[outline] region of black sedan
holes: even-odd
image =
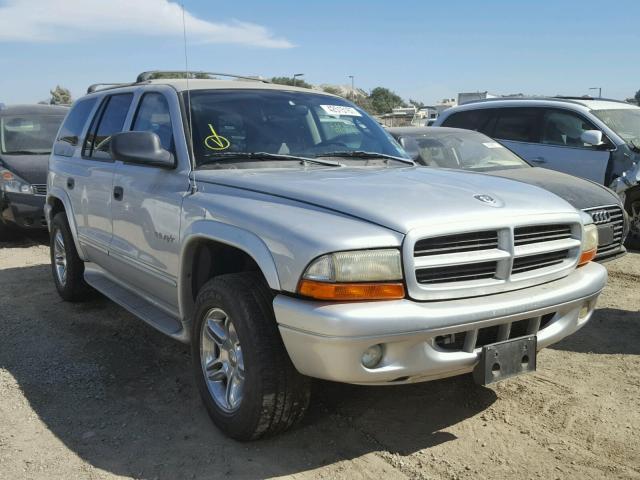
[[[0,106],[0,239],[12,229],[42,229],[46,227],[43,211],[46,194],[48,160],[54,140],[60,125],[68,111],[68,107],[46,105]]]
[[[461,169],[479,172],[511,179],[538,186],[554,193],[567,201],[576,208],[590,214],[598,227],[599,235],[599,245],[596,260],[601,261],[610,260],[626,253],[623,243],[628,231],[628,219],[618,196],[613,192],[600,184],[548,169],[533,167],[514,153],[485,135],[474,131],[442,127],[398,127],[387,130],[419,164],[430,167]]]

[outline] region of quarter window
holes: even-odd
[[[442,126],[447,127],[451,127],[484,132],[494,110],[484,109],[479,109],[477,110],[463,111],[455,113],[450,116],[443,122]]]
[[[79,137],[96,102],[96,98],[90,98],[88,99],[80,100],[74,105],[66,118],[60,130],[57,141],[65,142],[73,146],[79,145]]]
[[[174,151],[174,146],[172,128],[169,106],[165,97],[159,93],[147,93],[141,99],[132,129],[134,131],[148,131],[157,134],[164,149]]]
[[[536,134],[539,115],[539,111],[535,109],[511,108],[500,109],[494,130],[493,137],[498,139],[525,142],[537,142]]]
[[[103,107],[95,117],[86,139],[83,151],[83,155],[94,158],[103,159],[110,159],[110,140],[112,135],[123,130],[125,120],[133,98],[133,94],[118,94],[106,98],[103,103]]]
[[[594,126],[581,117],[571,112],[558,110],[547,110],[544,115],[541,143],[546,144],[582,148],[594,148],[591,146],[587,145],[582,142],[581,137],[582,133],[587,130],[595,130]]]

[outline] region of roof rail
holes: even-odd
[[[216,77],[227,77],[245,80],[262,82],[263,83],[271,83],[267,80],[259,77],[254,77],[239,75],[224,73],[197,71],[181,71],[148,71],[140,73],[137,77],[136,83],[141,83],[146,81],[153,80],[155,76],[160,76],[160,79],[178,79],[185,78],[194,79],[202,78],[211,79],[216,79]],[[173,77],[170,75],[176,75]]]
[[[127,86],[134,85],[131,83],[97,83],[89,86],[87,90],[87,94],[89,94],[95,92],[99,90],[106,90],[111,88],[115,88],[123,86]]]

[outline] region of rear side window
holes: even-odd
[[[485,109],[480,109],[476,110],[464,111],[454,113],[444,120],[442,127],[451,127],[484,132],[488,123],[492,116],[493,110]]]
[[[100,159],[111,159],[109,149],[111,136],[123,130],[125,120],[133,98],[133,94],[128,93],[109,96],[104,100],[100,110],[97,113],[93,120],[83,148],[83,156]]]
[[[72,108],[65,119],[58,136],[57,141],[67,143],[72,146],[77,146],[79,143],[79,137],[97,100],[96,98],[86,98],[88,99],[79,100]]]
[[[496,139],[526,142],[537,142],[537,136],[540,113],[539,109],[525,108],[505,108],[499,110],[498,116],[492,136]]]
[[[169,151],[174,151],[174,146],[172,128],[169,106],[165,97],[159,93],[146,93],[141,100],[133,124],[132,131],[148,131],[157,134],[160,139],[163,148]]]

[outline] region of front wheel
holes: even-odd
[[[57,213],[54,217],[51,224],[50,239],[50,251],[52,272],[56,288],[59,294],[65,301],[74,302],[85,299],[90,290],[84,279],[84,262],[79,258],[68,222],[65,213]]]
[[[636,188],[632,191],[626,194],[625,209],[629,216],[630,224],[630,228],[625,245],[629,248],[635,250],[640,250],[640,188]]]
[[[244,273],[223,275],[207,282],[198,293],[193,327],[192,344],[193,369],[198,387],[207,410],[214,423],[230,437],[245,441],[279,433],[289,428],[302,417],[308,405],[310,393],[310,380],[296,371],[288,356],[277,328],[272,306],[272,295],[264,280],[258,273]]]

